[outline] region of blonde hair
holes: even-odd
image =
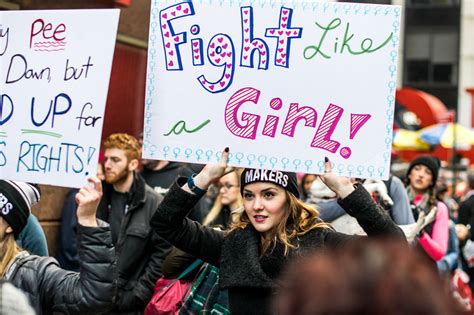
[[[281,242],[284,246],[284,255],[287,256],[290,249],[297,248],[297,244],[294,244],[296,239],[301,236],[314,229],[332,229],[332,227],[328,224],[319,219],[319,211],[310,205],[302,201],[291,193],[285,190],[286,198],[286,206],[287,210],[284,216],[277,226],[272,230],[272,237],[265,238],[261,234],[261,256],[269,249],[271,245],[275,246],[277,242]],[[245,211],[240,217],[239,221],[232,225],[228,233],[232,232],[239,229],[245,229],[250,222],[250,221]]]
[[[15,256],[20,252],[21,252],[21,248],[17,246],[13,233],[10,233],[6,235],[2,245],[1,244],[0,253],[1,260],[0,263],[0,278],[4,278],[9,267]]]
[[[223,208],[220,194],[218,194],[218,195],[213,205],[213,206],[206,216],[204,220],[203,225],[208,225],[214,221],[219,215]],[[240,186],[240,177],[244,169],[240,168],[239,168],[228,174],[234,174],[236,177],[237,181],[237,185]],[[240,193],[238,193],[237,200],[240,208],[243,204],[243,199]]]

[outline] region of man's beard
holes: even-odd
[[[106,183],[111,184],[119,184],[123,182],[127,179],[128,175],[128,171],[127,168],[124,168],[119,174],[110,176],[110,175],[105,174],[105,179]]]

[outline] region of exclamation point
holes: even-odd
[[[349,137],[352,140],[358,132],[363,125],[371,118],[371,114],[351,114],[350,134]],[[347,159],[351,156],[352,150],[348,147],[342,147],[340,150],[340,154],[343,158]]]

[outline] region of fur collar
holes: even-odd
[[[260,249],[260,235],[250,223],[244,230],[237,230],[226,236],[222,246],[220,266],[220,284],[221,288],[226,289],[233,287],[248,287],[273,289],[278,287],[278,279],[288,262],[296,258],[313,252],[323,247],[325,236],[327,232],[322,229],[314,229],[307,233],[298,240],[297,248],[291,250],[287,256],[284,255],[284,246],[279,242],[264,255],[259,257]]]

